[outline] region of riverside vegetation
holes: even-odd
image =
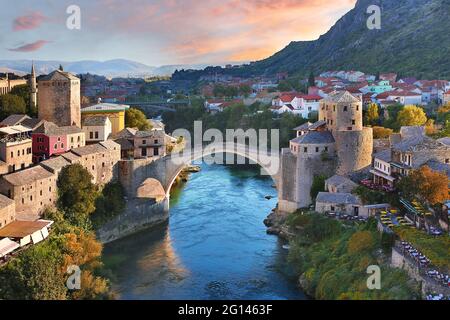
[[[299,284],[310,296],[318,299],[337,300],[386,300],[397,299],[401,300],[420,299],[420,293],[417,283],[409,278],[403,270],[391,268],[389,264],[390,250],[394,240],[391,236],[377,232],[376,219],[370,219],[368,223],[360,224],[345,223],[314,213],[304,213],[298,212],[287,217],[286,223],[295,235],[290,239],[291,249],[289,255],[289,260],[300,276]],[[367,285],[367,268],[371,265],[381,266],[381,290],[368,290]]]
[[[80,165],[71,165],[62,170],[58,179],[58,203],[57,208],[47,210],[43,218],[54,220],[54,224],[48,239],[23,251],[15,258],[0,269],[0,299],[40,300],[93,299],[109,299],[113,297],[109,289],[108,270],[104,269],[101,259],[103,246],[95,238],[95,227],[120,213],[124,206],[123,191],[119,183],[110,183],[102,189],[92,183],[92,177],[89,172]],[[66,285],[68,267],[74,265],[81,268],[81,290],[69,291]]]

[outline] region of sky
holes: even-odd
[[[260,60],[269,56],[282,49],[292,41],[314,40],[327,31],[337,20],[354,7],[357,0],[161,0],[0,0],[0,59],[64,60],[62,61],[128,59],[154,66],[173,64],[202,64]],[[81,30],[70,30],[65,24],[70,15],[66,11],[70,5],[79,6],[81,15]]]

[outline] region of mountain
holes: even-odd
[[[358,70],[369,73],[394,71],[404,76],[415,76],[421,78],[450,78],[450,0],[358,0],[354,8],[345,15],[325,34],[315,41],[302,41],[290,43],[287,47],[270,57],[247,66],[236,69],[221,71],[228,74],[244,75],[272,74],[283,71],[304,76],[313,71],[317,74],[329,70]],[[382,9],[380,30],[368,30],[367,25],[367,20],[370,15],[366,13],[369,5],[377,5]],[[185,73],[185,77],[202,76],[199,72]],[[183,78],[183,73],[177,73],[176,78]]]
[[[38,75],[43,74],[47,74],[58,68],[61,64],[65,70],[77,74],[88,73],[110,77],[124,77],[131,76],[135,77],[154,76],[160,76],[171,75],[176,69],[202,69],[208,66],[206,64],[198,65],[169,65],[157,67],[147,65],[134,61],[122,59],[103,61],[98,61],[88,60],[72,62],[62,61],[34,61],[36,72]],[[32,60],[0,60],[0,70],[8,70],[19,75],[28,74],[31,69]]]

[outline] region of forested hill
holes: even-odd
[[[315,41],[308,41],[292,42],[285,48],[267,59],[259,61],[251,65],[235,69],[219,69],[221,73],[226,73],[244,76],[266,74],[273,74],[277,72],[287,71],[291,74],[307,75],[311,71],[317,73],[329,70],[359,70],[367,73],[386,72],[393,71],[405,76],[415,76],[419,78],[450,78],[450,0],[358,0],[355,7],[345,15],[325,34]],[[381,6],[381,29],[368,30],[367,25],[368,15],[367,8],[373,4]],[[217,72],[217,69],[207,69],[196,72],[178,72],[174,74],[174,78],[197,78],[212,71]]]

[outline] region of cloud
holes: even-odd
[[[29,14],[22,16],[17,17],[13,22],[13,31],[18,32],[16,31],[30,30],[38,28],[41,24],[47,20],[47,17],[42,14],[41,12],[37,11],[36,11]]]
[[[32,43],[26,44],[16,48],[8,49],[9,51],[18,52],[31,52],[36,51],[40,49],[46,44],[50,42],[50,41],[43,40],[39,40],[37,41]]]

